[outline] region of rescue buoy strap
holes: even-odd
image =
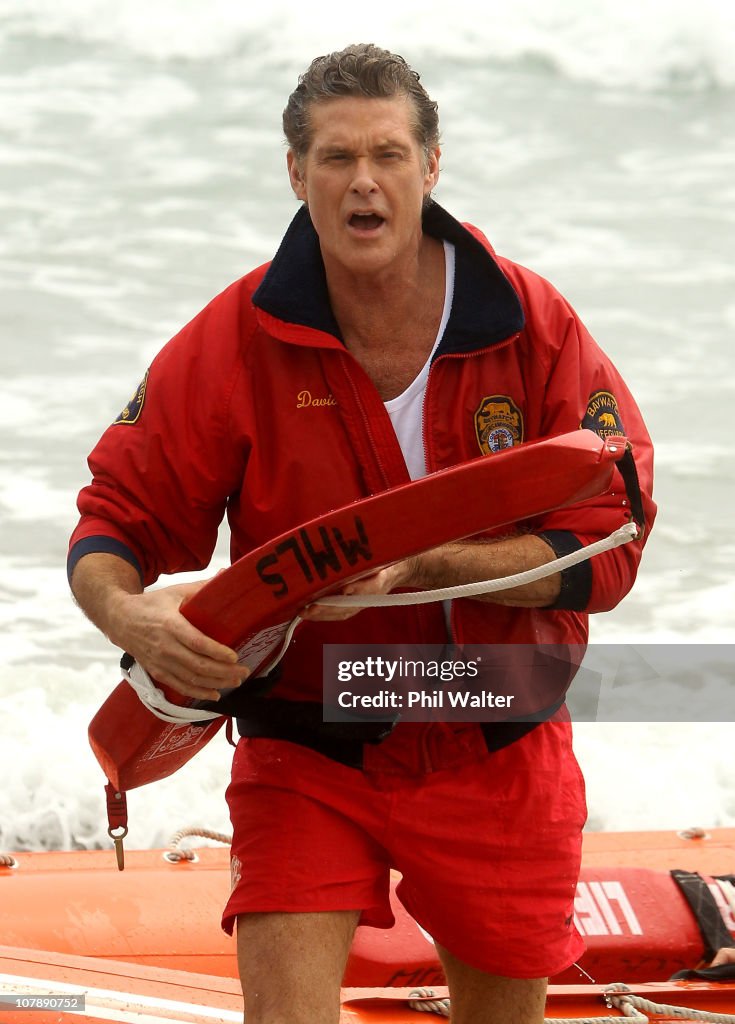
[[[639,531],[636,539],[640,540],[644,534],[646,526],[643,502],[639,479],[631,445],[628,443],[624,454],[617,464],[623,480],[630,505],[631,513],[634,522],[638,525]]]

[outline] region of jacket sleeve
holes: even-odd
[[[159,353],[130,402],[101,438],[88,459],[93,481],[79,493],[78,506],[81,517],[71,539],[68,564],[69,577],[79,559],[92,551],[110,552],[127,560],[139,570],[144,587],[155,581],[159,575],[205,568],[211,557],[229,496],[239,489],[247,445],[231,436],[230,409],[240,376],[242,328],[238,287],[234,285],[215,299]]]
[[[611,610],[633,586],[643,548],[655,519],[656,507],[652,498],[653,472],[653,446],[636,402],[615,366],[597,345],[566,300],[544,280],[524,271],[520,280],[513,280],[520,292],[527,319],[525,343],[530,346],[529,364],[537,378],[527,392],[530,410],[538,437],[552,436],[579,428],[592,429],[601,436],[624,435],[630,443],[640,488],[644,518],[641,538],[579,564],[563,574],[561,592],[554,608],[590,613]],[[609,490],[598,497],[549,513],[533,523],[533,528],[560,556],[603,538],[633,518],[630,501],[620,470],[616,468]]]

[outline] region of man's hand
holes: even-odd
[[[237,687],[248,674],[248,670],[237,664],[237,652],[208,637],[193,626],[180,612],[181,604],[199,590],[204,583],[192,583],[172,586],[135,595],[126,594],[118,595],[113,604],[113,628],[109,635],[113,643],[125,650],[158,682],[165,684],[187,697],[218,701],[221,689]]]
[[[387,594],[399,588],[416,588],[420,586],[418,579],[418,558],[410,558],[385,567],[377,572],[347,584],[339,593],[347,595],[364,595]],[[362,611],[360,607],[343,607],[314,604],[306,607],[300,614],[305,621],[340,621],[348,619]]]
[[[90,553],[77,562],[72,581],[72,589],[77,602],[88,617],[113,643],[128,653],[158,682],[169,686],[185,697],[218,701],[221,690],[237,687],[249,673],[247,669],[237,664],[237,652],[208,637],[189,623],[180,612],[181,604],[201,588],[203,583],[182,584],[144,592],[137,571],[124,559],[105,553]]]

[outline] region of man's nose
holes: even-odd
[[[357,194],[364,195],[377,191],[379,187],[374,175],[372,163],[366,159],[359,159],[356,163],[350,189]]]

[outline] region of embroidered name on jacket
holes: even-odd
[[[580,425],[582,429],[590,429],[603,438],[625,434],[617,402],[613,394],[606,391],[599,391],[591,394],[585,415]]]
[[[338,404],[334,397],[331,393],[324,397],[313,396],[309,390],[301,390],[297,396],[297,403],[296,408],[301,409],[311,407],[318,407],[335,406]]]
[[[115,420],[114,424],[135,424],[140,418],[145,400],[148,376],[148,370],[134,393],[126,406]]]
[[[485,455],[506,449],[522,442],[524,435],[523,417],[520,409],[509,396],[494,395],[484,397],[475,413],[475,430],[480,449]]]

